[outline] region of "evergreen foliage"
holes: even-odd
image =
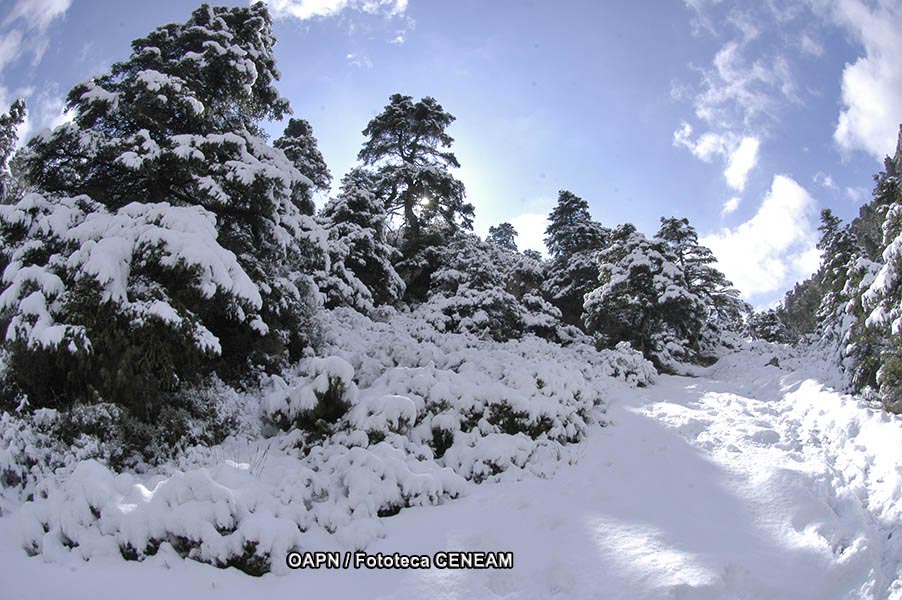
[[[750,318],[749,329],[751,334],[754,338],[776,343],[790,343],[792,340],[789,332],[779,313],[776,309],[768,309],[767,311],[756,313]]]
[[[628,341],[661,369],[672,370],[677,362],[693,361],[697,356],[699,335],[704,324],[705,308],[701,299],[689,289],[684,272],[668,242],[657,238],[649,240],[629,223],[614,230],[607,248],[598,254],[599,286],[585,297],[585,322],[588,331],[597,335],[602,343],[610,348],[622,341]]]
[[[383,199],[390,216],[400,221],[399,244],[403,259],[396,267],[406,281],[408,294],[413,299],[424,299],[437,259],[435,249],[457,231],[472,229],[474,207],[465,201],[465,186],[449,170],[460,166],[450,147],[454,139],[445,131],[455,119],[434,98],[426,97],[415,103],[411,96],[393,94],[382,112],[371,120],[363,132],[367,139],[358,155],[363,164],[375,168],[378,196]]]
[[[488,240],[496,244],[501,247],[513,252],[517,252],[516,238],[518,234],[512,224],[505,222],[495,226],[490,226],[488,233]]]
[[[363,312],[371,311],[375,306],[396,303],[404,293],[404,284],[391,263],[399,253],[389,242],[386,210],[383,203],[372,191],[375,187],[372,175],[363,169],[355,168],[342,179],[341,193],[326,204],[320,216],[323,225],[328,233],[330,264],[328,276],[320,286],[325,293],[327,307],[350,306]]]
[[[713,350],[719,343],[722,333],[726,331],[736,333],[742,330],[744,317],[751,308],[740,298],[739,291],[732,287],[732,283],[726,279],[725,275],[713,266],[717,261],[709,248],[699,245],[697,233],[686,218],[672,218],[661,218],[661,226],[655,238],[664,241],[676,258],[677,265],[682,269],[688,291],[699,298],[705,309],[705,328],[698,333],[703,337],[708,350]]]
[[[611,232],[592,220],[585,200],[563,189],[559,192],[558,203],[548,217],[549,224],[546,229],[545,244],[551,255],[551,262],[544,288],[545,293],[560,310],[565,324],[583,326],[583,304],[585,295],[597,286],[599,274],[596,253],[606,247]]]
[[[431,294],[423,309],[428,311],[433,322],[443,331],[470,331],[496,340],[517,339],[527,332],[558,341],[570,339],[573,334],[560,326],[560,312],[540,296],[539,289],[542,279],[542,267],[535,260],[491,242],[483,241],[471,234],[459,233],[441,250],[439,266],[434,275]]]
[[[261,119],[280,119],[290,107],[277,93],[270,17],[263,3],[247,7],[199,7],[186,23],[165,25],[133,43],[130,59],[114,64],[109,73],[74,87],[67,97],[73,121],[32,139],[16,159],[27,187],[38,191],[0,213],[5,287],[0,304],[7,332],[15,390],[28,395],[34,405],[104,400],[125,403],[152,418],[161,402],[180,385],[212,370],[233,378],[255,365],[276,369],[298,356],[309,343],[317,303],[311,274],[324,263],[324,232],[298,204],[297,194],[312,184],[280,151],[267,145],[258,125]]]
[[[303,214],[312,215],[314,211],[314,207],[311,194],[314,189],[323,192],[328,191],[332,180],[332,176],[318,147],[317,141],[313,134],[312,126],[304,119],[291,118],[282,135],[273,142],[273,146],[282,150],[286,156],[300,173],[309,180],[309,184],[298,186],[293,192],[295,203]]]
[[[10,161],[18,138],[17,129],[24,122],[26,115],[26,108],[25,101],[21,98],[14,101],[10,106],[9,111],[5,114],[0,115],[0,203],[6,203],[12,194],[13,182],[10,172]]]

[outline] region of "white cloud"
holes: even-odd
[[[64,15],[71,5],[71,0],[18,0],[6,18],[3,22],[4,27],[8,26],[18,20],[24,21],[30,29],[46,30],[49,25],[56,19]]]
[[[710,162],[715,155],[721,155],[725,156],[729,154],[732,143],[731,136],[718,134],[710,132],[701,135],[695,140],[692,139],[693,129],[688,123],[683,122],[680,128],[673,133],[673,142],[674,146],[687,148],[698,158],[706,162]]]
[[[295,18],[303,20],[319,17],[330,17],[338,14],[345,10],[352,10],[374,14],[382,14],[390,16],[403,14],[407,8],[408,0],[267,0],[271,11],[275,18]]]
[[[796,101],[796,86],[788,62],[783,56],[776,54],[770,57],[761,57],[753,61],[746,59],[746,42],[728,41],[716,54],[712,62],[713,68],[703,69],[701,87],[694,100],[696,116],[716,129],[759,128],[775,120],[777,109],[781,101]]]
[[[724,175],[729,186],[738,191],[742,191],[744,189],[749,173],[757,164],[760,143],[758,139],[754,137],[744,137],[739,144],[731,154]]]
[[[722,157],[726,163],[724,175],[728,185],[739,192],[744,189],[749,173],[757,164],[760,141],[757,137],[748,136],[740,138],[729,132],[722,133],[706,132],[693,141],[693,127],[684,121],[673,135],[673,146],[689,149],[693,155],[705,162],[711,162],[716,155]]]
[[[806,33],[801,35],[800,46],[803,51],[804,52],[815,57],[821,57],[824,52],[824,48],[822,44],[810,36],[810,35]]]
[[[721,211],[721,215],[724,216],[731,214],[737,210],[741,202],[741,197],[735,196],[729,199],[725,202]]]
[[[821,172],[817,172],[813,178],[814,183],[822,187],[829,189],[834,189],[836,185],[831,175]]]
[[[0,73],[8,65],[21,58],[30,54],[34,64],[40,61],[48,45],[47,29],[53,21],[63,16],[71,4],[71,0],[17,0],[10,11],[0,24]]]
[[[346,58],[352,66],[359,68],[364,68],[368,69],[372,68],[373,64],[367,55],[358,53],[347,53]]]
[[[510,222],[518,232],[517,241],[518,248],[522,251],[528,249],[540,251],[543,255],[547,255],[547,250],[544,244],[543,240],[548,223],[546,214],[532,213],[527,213],[516,216]]]
[[[831,15],[834,21],[852,33],[864,47],[865,55],[852,64],[846,64],[842,77],[842,99],[843,105],[834,134],[835,141],[843,151],[862,150],[881,160],[894,149],[899,125],[902,119],[902,33],[902,4],[886,0],[879,0],[876,6],[857,0],[840,0],[834,3]]]
[[[814,221],[815,202],[809,193],[790,177],[779,175],[774,177],[771,187],[756,214],[749,220],[732,229],[728,228],[701,238],[700,243],[711,248],[718,260],[718,266],[742,293],[747,298],[784,290],[793,282],[807,276],[817,268],[819,257],[816,247],[817,233]]]

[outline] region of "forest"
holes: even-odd
[[[796,285],[775,308],[755,311],[723,273],[688,218],[662,215],[658,231],[642,233],[634,224],[599,223],[589,211],[591,191],[561,189],[544,235],[547,254],[519,250],[512,223],[497,223],[484,239],[473,233],[474,208],[455,172],[460,167],[448,129],[456,118],[435,98],[394,94],[367,124],[355,167],[342,175],[329,171],[310,123],[279,92],[271,17],[265,4],[230,8],[202,5],[184,22],[161,26],[133,42],[129,56],[67,94],[68,122],[19,142],[16,132],[29,110],[19,99],[0,118],[0,481],[0,510],[21,514],[28,555],[75,553],[85,560],[108,553],[141,562],[164,547],[178,556],[255,575],[285,568],[282,556],[321,530],[358,549],[380,537],[378,521],[412,507],[438,504],[462,496],[470,483],[550,476],[595,425],[608,426],[606,387],[646,388],[663,376],[694,376],[749,344],[764,348],[761,361],[794,353],[825,365],[837,389],[891,414],[902,413],[902,141],[874,179],[872,196],[852,222],[842,223],[828,208],[821,212],[818,271]],[[139,507],[117,513],[104,504],[108,496]],[[238,475],[222,472],[222,459],[246,465]],[[284,122],[282,135],[269,140],[264,124]],[[143,505],[135,494],[155,487],[157,491]],[[314,194],[329,196],[319,207]]]

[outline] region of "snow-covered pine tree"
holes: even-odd
[[[350,306],[363,312],[371,311],[377,305],[395,303],[404,293],[404,284],[391,263],[399,253],[388,241],[388,223],[384,202],[374,194],[375,184],[372,175],[363,168],[354,168],[342,178],[340,194],[326,204],[321,213],[320,218],[328,234],[330,262],[330,269],[320,287],[326,293],[326,307]]]
[[[551,262],[544,288],[545,293],[560,310],[565,323],[582,326],[584,295],[598,286],[598,264],[596,258],[597,252],[605,248],[608,242],[610,231],[591,219],[587,202],[569,191],[561,190],[555,207],[549,215],[544,242],[551,256]]]
[[[32,194],[0,214],[5,270],[0,308],[18,367],[8,371],[34,404],[103,399],[122,403],[151,416],[163,394],[210,370],[237,376],[253,363],[273,367],[298,356],[306,344],[316,303],[311,274],[324,260],[324,233],[311,216],[303,214],[292,200],[297,189],[312,186],[281,151],[268,146],[258,124],[263,119],[280,119],[290,108],[278,94],[270,17],[263,2],[247,7],[199,7],[187,22],[168,24],[133,42],[131,57],[112,66],[111,72],[74,87],[67,97],[74,121],[34,137],[17,159],[27,186],[42,193]]]
[[[749,329],[750,333],[754,338],[776,343],[789,343],[792,341],[788,330],[785,324],[781,318],[778,310],[774,309],[769,309],[763,312],[757,312],[752,315],[749,322]]]
[[[682,269],[688,291],[699,298],[705,309],[705,327],[699,332],[701,337],[699,342],[704,342],[705,350],[713,350],[720,344],[722,333],[727,332],[738,333],[744,326],[743,319],[749,308],[731,282],[714,265],[717,261],[710,249],[699,244],[697,233],[686,218],[665,218],[661,217],[661,226],[655,238],[663,240],[674,255],[677,263]]]
[[[885,159],[885,169],[876,176],[875,196],[873,204],[877,213],[884,215],[882,226],[882,265],[862,295],[862,304],[866,315],[865,324],[868,331],[879,339],[875,352],[879,365],[875,378],[881,398],[887,407],[896,412],[902,412],[902,127],[901,125],[895,155]]]
[[[541,266],[532,259],[488,241],[480,240],[477,236],[461,232],[454,236],[439,252],[439,265],[434,274],[429,298],[422,308],[439,330],[474,333],[498,340],[518,338],[527,333],[558,340],[568,339],[573,335],[560,326],[560,312],[538,295],[538,286],[541,282]]]
[[[21,98],[14,101],[6,114],[0,115],[0,203],[6,203],[11,195],[12,179],[9,170],[9,165],[18,137],[17,128],[24,122],[26,115],[26,108],[25,101]]]
[[[518,252],[516,241],[517,232],[511,223],[505,222],[495,226],[490,226],[488,233],[487,240],[501,247],[513,252]]]
[[[450,147],[454,139],[445,131],[455,119],[434,98],[426,97],[415,103],[411,96],[393,94],[382,112],[370,121],[363,133],[367,138],[358,156],[359,161],[376,168],[377,195],[385,200],[387,210],[400,224],[398,244],[402,252],[402,261],[395,267],[406,281],[408,296],[417,299],[425,298],[431,273],[435,266],[435,249],[456,232],[471,229],[474,209],[465,199],[464,185],[449,170],[460,166]]]
[[[311,195],[314,190],[325,192],[329,190],[332,180],[332,176],[318,147],[317,141],[313,134],[312,126],[306,120],[291,118],[281,136],[273,142],[273,146],[282,150],[286,156],[300,173],[310,180],[312,187],[305,185],[295,191],[295,202],[303,214],[312,215],[315,209]]]
[[[697,295],[689,290],[682,270],[667,243],[659,239],[648,239],[629,223],[613,230],[608,248],[598,253],[599,282],[596,288],[585,296],[585,322],[587,331],[598,336],[602,344],[611,347],[622,341],[628,341],[660,368],[672,370],[676,363],[694,360],[698,353],[697,340],[705,318],[704,305]]]

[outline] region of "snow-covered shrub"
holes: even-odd
[[[622,380],[631,385],[638,387],[644,387],[654,382],[658,374],[651,363],[645,359],[641,352],[634,349],[629,342],[619,342],[613,349],[600,349],[600,353],[611,369],[610,376]]]
[[[211,465],[142,479],[129,474],[116,475],[95,460],[82,461],[64,482],[47,487],[41,498],[22,507],[20,515],[25,550],[61,562],[71,555],[80,560],[119,555],[132,561],[162,552],[224,567],[233,566],[256,576],[270,570],[285,570],[284,557],[288,551],[305,547],[305,540],[333,532],[348,547],[363,548],[383,534],[377,517],[392,515],[403,507],[429,505],[464,494],[465,482],[457,475],[415,455],[398,439],[366,446],[366,435],[359,439],[352,434],[337,437],[300,458],[287,445],[269,459],[261,472],[252,473],[248,464],[222,459]]]
[[[47,483],[66,476],[80,460],[95,459],[117,470],[127,468],[146,468],[178,456],[192,446],[217,444],[232,435],[255,436],[259,434],[259,417],[249,410],[250,402],[215,377],[204,380],[200,385],[180,391],[175,402],[162,408],[153,424],[134,416],[121,405],[111,403],[79,404],[63,409],[38,408],[32,411],[24,401],[19,411],[0,412],[0,510],[35,496]]]
[[[260,317],[261,293],[231,253],[218,244],[214,216],[200,207],[175,207],[168,204],[129,204],[112,213],[88,198],[48,197],[31,193],[14,205],[0,206],[0,252],[5,264],[0,305],[10,356],[6,374],[35,407],[103,400],[116,402],[141,415],[152,413],[161,394],[174,392],[183,382],[195,380],[204,366],[214,362],[223,352],[219,332],[245,328],[250,335],[267,327]]]
[[[345,415],[357,396],[357,388],[353,380],[353,369],[349,363],[337,356],[323,358],[313,358],[304,360],[294,370],[302,374],[290,384],[280,375],[271,376],[271,391],[264,396],[263,403],[264,416],[282,430],[298,429],[322,434],[326,432]]]
[[[386,322],[375,322],[350,310],[333,310],[328,333],[333,342],[325,349],[350,361],[359,390],[357,405],[350,409],[350,427],[367,430],[367,419],[391,425],[381,429],[382,434],[401,433],[413,442],[425,446],[440,460],[453,448],[475,447],[481,437],[494,434],[516,437],[522,434],[532,448],[527,457],[544,447],[556,448],[583,438],[590,424],[603,420],[603,391],[612,377],[636,385],[649,384],[657,372],[639,353],[623,345],[610,350],[596,351],[587,337],[573,342],[565,348],[531,335],[500,343],[467,334],[445,333],[430,325],[430,319],[401,313],[388,316]],[[468,479],[478,475],[472,469],[475,462],[456,462],[447,466],[464,469],[459,473]],[[373,405],[386,414],[377,415]],[[503,464],[519,466],[515,461]]]
[[[326,357],[304,359],[295,368],[265,380],[261,392],[246,392],[226,401],[251,438],[185,449],[175,461],[161,464],[142,475],[112,472],[103,461],[65,459],[68,467],[56,477],[48,477],[19,512],[25,549],[57,563],[117,555],[136,561],[158,553],[201,561],[222,567],[233,566],[252,574],[283,570],[285,552],[320,544],[330,533],[341,547],[363,549],[383,535],[380,519],[407,507],[437,504],[464,494],[470,482],[550,476],[562,461],[574,460],[566,445],[584,438],[592,424],[604,422],[604,392],[615,378],[636,385],[650,382],[655,370],[639,353],[623,345],[599,353],[585,337],[564,347],[530,335],[501,343],[466,334],[440,332],[421,316],[384,308],[378,322],[350,308],[333,310],[326,321]],[[285,429],[270,428],[265,439],[253,428],[249,414],[253,406]]]

